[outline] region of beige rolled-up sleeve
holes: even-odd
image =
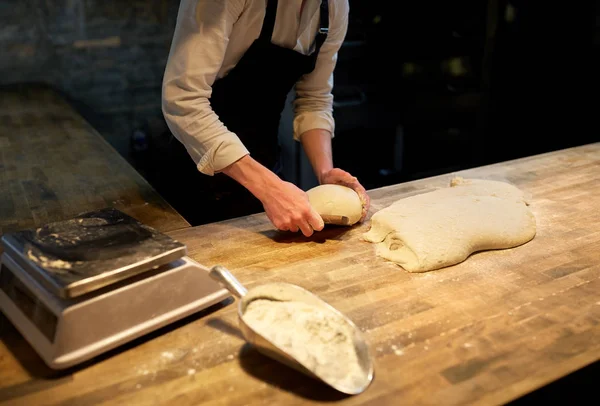
[[[295,85],[296,96],[294,102],[294,116],[293,127],[294,139],[299,141],[304,132],[314,129],[324,129],[330,132],[333,138],[335,131],[335,124],[333,116],[333,97],[332,92],[334,81],[333,73],[337,62],[337,55],[346,35],[348,26],[348,15],[349,9],[348,0],[335,1],[336,8],[330,8],[330,24],[328,36],[321,48],[317,58],[315,69],[311,72],[305,75]]]
[[[238,18],[244,7],[244,0],[182,0],[162,85],[162,106],[163,114],[172,133],[183,144],[201,172],[209,175],[213,175],[249,153],[237,135],[227,129],[213,110],[209,101],[212,91],[212,86],[222,65],[233,24]]]

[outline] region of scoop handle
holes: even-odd
[[[225,286],[229,291],[237,297],[241,298],[246,295],[247,289],[224,267],[220,265],[216,265],[210,270],[209,275],[211,278]]]

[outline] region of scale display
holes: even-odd
[[[36,325],[37,329],[51,342],[54,340],[58,319],[50,310],[24,283],[20,281],[10,269],[3,264],[0,268],[0,289],[32,323]]]

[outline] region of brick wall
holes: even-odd
[[[1,0],[0,5],[0,84],[23,82],[42,82],[50,84],[65,93],[88,120],[125,156],[129,155],[129,138],[135,127],[147,125],[160,133],[165,125],[160,109],[160,87],[176,18],[179,2],[175,0]]]

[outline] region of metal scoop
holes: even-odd
[[[273,283],[257,286],[249,291],[224,267],[217,265],[212,268],[210,272],[211,277],[222,284],[234,295],[239,298],[238,305],[238,321],[243,335],[248,342],[256,347],[258,351],[284,364],[320,381],[345,394],[354,395],[361,393],[369,386],[373,379],[374,375],[372,359],[367,345],[356,325],[337,310],[313,294],[298,286],[285,283]],[[254,330],[244,321],[243,316],[248,305],[252,300],[265,299],[277,301],[299,301],[319,307],[326,312],[338,314],[349,326],[354,334],[353,340],[362,375],[360,381],[350,385],[340,381],[316,375],[316,372],[311,370],[284,350]]]

